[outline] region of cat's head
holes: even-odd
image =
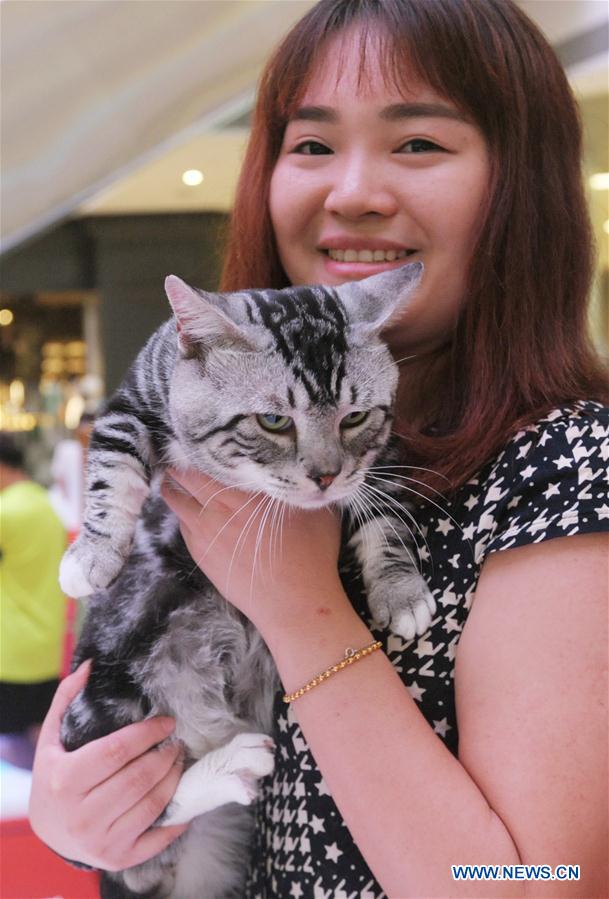
[[[417,262],[339,287],[309,286],[219,294],[202,292],[169,275],[165,287],[174,312],[179,350],[170,388],[170,412],[185,464],[202,470],[223,483],[255,492],[260,490],[291,505],[312,508],[352,498],[389,437],[398,375],[397,367],[379,334],[392,318],[401,315],[420,280],[424,266]]]

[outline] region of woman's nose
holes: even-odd
[[[349,161],[332,173],[332,181],[324,203],[324,210],[348,218],[358,218],[370,214],[389,216],[398,211],[397,199],[391,184],[387,182],[386,175],[363,157]]]

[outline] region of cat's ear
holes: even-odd
[[[364,339],[388,326],[394,318],[399,317],[407,307],[421,280],[424,268],[423,263],[414,262],[378,274],[359,281],[349,282],[336,288],[339,296],[345,305],[355,341],[359,335]]]
[[[180,349],[186,355],[190,355],[196,345],[217,344],[225,341],[252,344],[251,336],[246,333],[247,329],[242,327],[217,304],[227,295],[208,293],[192,287],[173,274],[165,278],[165,290],[175,316]]]

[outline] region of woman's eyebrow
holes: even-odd
[[[462,122],[467,123],[468,119],[454,107],[440,103],[398,103],[385,107],[380,113],[380,118],[389,121],[397,121],[402,119],[419,118],[446,118]]]
[[[413,103],[401,102],[384,107],[379,114],[380,119],[392,122],[404,119],[419,118],[445,118],[467,123],[468,119],[454,107],[440,103]],[[336,124],[340,117],[338,111],[331,107],[320,105],[311,105],[297,108],[289,119],[293,121],[309,121]]]
[[[335,123],[340,119],[337,111],[330,107],[324,106],[304,106],[295,110],[290,117],[290,121],[307,121]]]

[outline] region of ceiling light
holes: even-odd
[[[197,186],[202,183],[204,179],[204,175],[200,170],[196,169],[192,169],[184,172],[182,176],[182,182],[188,186]]]
[[[0,310],[0,326],[6,326],[11,324],[14,318],[14,316],[11,310],[5,308]]]
[[[591,175],[589,179],[589,185],[591,189],[596,190],[609,190],[609,172],[602,172]]]

